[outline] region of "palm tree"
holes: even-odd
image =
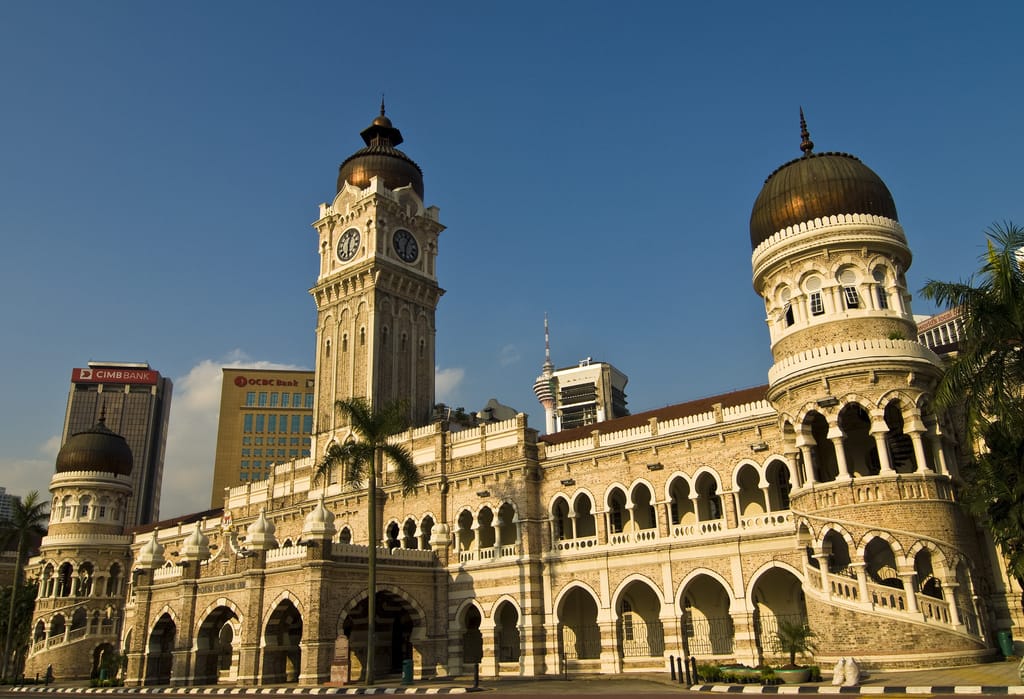
[[[41,500],[38,491],[33,490],[22,499],[13,501],[13,510],[11,518],[0,525],[7,543],[17,542],[16,564],[11,592],[7,626],[5,634],[3,649],[2,679],[6,680],[8,676],[15,622],[18,593],[22,583],[23,570],[29,546],[33,539],[43,536],[46,532],[45,525],[48,519],[47,502]]]
[[[936,392],[936,407],[963,411],[967,437],[978,449],[973,462],[963,465],[962,472],[966,485],[962,490],[962,498],[969,508],[984,521],[1007,558],[1008,570],[1024,586],[1024,373],[1024,271],[1022,253],[1024,246],[1024,229],[1008,222],[993,225],[986,231],[987,243],[975,284],[974,278],[956,283],[929,281],[922,290],[923,295],[946,307],[959,309],[964,328],[958,354],[949,364]]]
[[[783,620],[779,620],[776,636],[780,648],[784,653],[788,654],[789,660],[788,668],[796,668],[796,654],[814,653],[816,649],[815,639],[817,635],[806,623]]]
[[[966,409],[967,427],[971,436],[980,437],[989,423],[1011,417],[1021,418],[1021,387],[1024,383],[1024,270],[1021,257],[1024,246],[1024,229],[1008,222],[994,225],[986,229],[987,243],[976,285],[973,278],[965,282],[942,282],[931,280],[922,288],[922,295],[944,307],[959,309],[965,336],[960,343],[958,354],[951,362],[936,392],[937,407],[946,409],[962,405]]]
[[[391,442],[389,438],[407,429],[407,409],[402,402],[390,403],[375,411],[364,398],[353,398],[336,402],[336,406],[351,427],[354,437],[341,444],[334,442],[328,447],[326,455],[316,466],[316,479],[327,476],[336,467],[342,468],[342,480],[360,489],[365,475],[367,483],[368,549],[368,608],[367,647],[365,667],[365,683],[372,684],[374,680],[374,644],[376,603],[377,489],[377,478],[386,460],[391,461],[404,495],[412,492],[419,483],[421,477],[409,451],[405,446]]]

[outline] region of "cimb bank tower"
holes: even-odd
[[[938,357],[918,341],[905,275],[912,255],[892,197],[882,179],[852,154],[815,151],[806,128],[792,140],[794,157],[767,176],[749,220],[754,303],[763,304],[773,360],[765,385],[541,436],[524,414],[466,429],[433,418],[436,310],[443,292],[435,273],[443,227],[438,207],[425,205],[423,171],[399,147],[403,136],[382,110],[361,134],[366,145],[341,163],[334,199],[320,206],[310,242],[320,253],[311,293],[317,309],[313,422],[310,456],[278,464],[265,479],[226,489],[222,508],[127,532],[120,513],[80,507],[56,508],[39,556],[30,565],[40,586],[27,661],[28,675],[52,665],[58,678],[88,677],[106,652],[126,655],[128,685],[180,685],[359,682],[371,652],[378,677],[399,672],[408,660],[415,679],[464,675],[531,676],[664,671],[670,655],[725,662],[785,662],[774,633],[783,621],[807,622],[817,635],[817,664],[852,655],[868,667],[925,667],[977,662],[994,656],[994,635],[1012,628],[1013,594],[991,545],[957,501],[963,444],[929,405],[943,368]],[[353,436],[333,406],[355,395],[378,405],[403,399],[414,427],[393,439],[408,449],[423,477],[415,492],[404,496],[388,462],[378,476],[378,541],[368,542],[367,489],[314,476],[316,464],[331,444]],[[54,499],[94,503],[129,489],[133,458],[122,438],[101,426],[68,440],[58,456],[51,489]],[[367,553],[377,548],[376,634],[367,649]]]

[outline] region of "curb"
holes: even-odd
[[[111,687],[55,687],[22,686],[9,688],[12,692],[31,693],[102,694],[163,695],[368,695],[414,695],[463,694],[480,691],[480,689],[463,687],[310,687],[291,688],[281,687],[143,687],[139,688]]]
[[[950,694],[1020,695],[1024,695],[1024,686],[951,685],[905,686],[872,685],[851,687],[839,686],[775,685],[764,686],[756,685],[734,685],[709,684],[689,686],[689,691],[734,694],[800,695],[807,694],[836,695],[872,695],[895,694],[917,695]]]

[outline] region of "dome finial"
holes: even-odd
[[[383,91],[381,97],[380,112],[380,116],[385,116],[385,105],[384,94]]]
[[[814,145],[813,141],[811,141],[804,114],[801,106],[799,111],[800,113],[801,139],[802,139],[800,147],[805,156],[810,155],[813,150]]]

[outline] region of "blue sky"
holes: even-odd
[[[0,439],[0,483],[15,493],[47,488],[59,440],[71,369],[92,360],[146,361],[176,382],[162,517],[202,508],[208,503],[220,365],[311,366],[315,309],[307,290],[316,280],[316,205],[333,197],[338,164],[363,144],[357,135],[375,115],[382,91],[406,151],[424,170],[427,203],[439,206],[444,224],[437,271],[445,290],[436,318],[440,400],[478,410],[492,396],[544,423],[530,388],[543,362],[543,314],[549,313],[554,364],[568,366],[587,356],[613,363],[630,377],[627,394],[633,412],[763,383],[770,361],[762,304],[751,288],[748,225],[751,206],[767,174],[799,153],[798,106],[803,105],[817,150],[852,152],[880,175],[892,191],[916,259],[907,277],[914,292],[928,279],[962,279],[975,268],[985,226],[1005,218],[1024,224],[1022,98],[1024,4],[858,3],[355,2],[11,2],[0,3],[0,279],[5,377]],[[918,299],[915,312],[934,311]]]

